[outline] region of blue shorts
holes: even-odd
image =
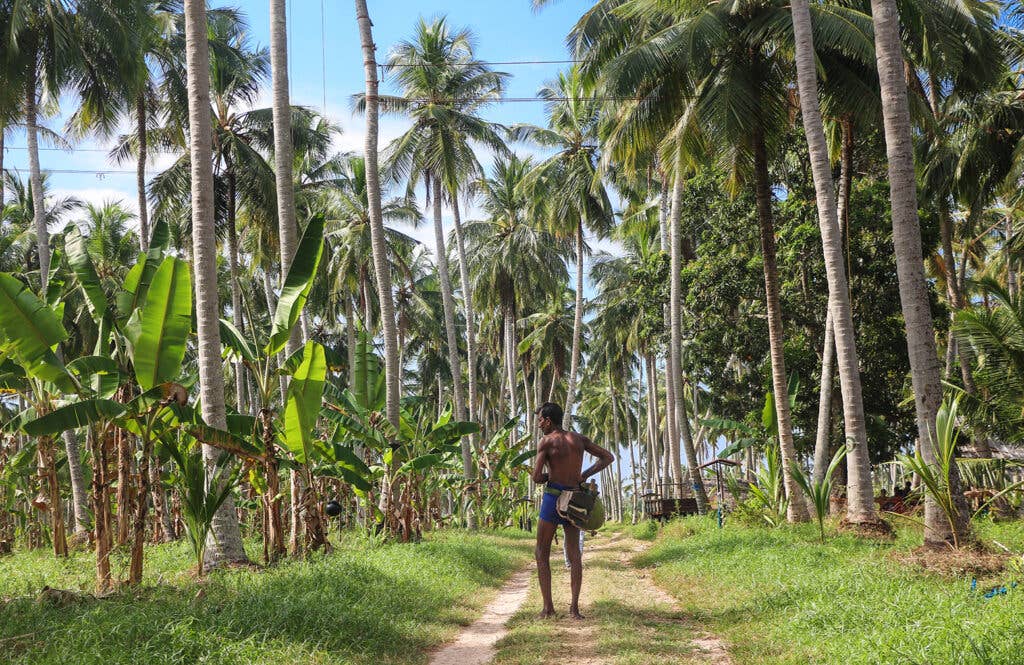
[[[556,508],[558,497],[552,494],[546,492],[541,496],[543,497],[539,514],[539,519],[555,524],[557,526],[564,526],[570,523],[566,520],[559,516]],[[560,490],[570,490],[573,486],[566,486],[556,483],[549,482],[546,486]]]

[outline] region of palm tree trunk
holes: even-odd
[[[203,420],[214,428],[227,429],[219,329],[219,308],[217,283],[212,160],[212,135],[211,131],[208,32],[205,2],[201,0],[185,0],[186,54],[190,128],[192,227],[200,389]],[[206,552],[206,562],[212,564],[247,561],[233,499],[230,495],[215,515]],[[216,448],[203,445],[203,455],[211,469],[220,453]]]
[[[1,216],[5,205],[5,189],[6,185],[4,165],[5,139],[6,127],[1,121],[0,123],[0,214]]]
[[[76,432],[72,430],[66,430],[62,436],[64,443],[72,491],[72,507],[75,520],[75,534],[80,536],[88,534],[90,527],[90,517],[88,507],[88,496],[81,459],[79,443]]]
[[[670,227],[671,250],[670,255],[670,338],[669,371],[676,425],[686,457],[691,485],[696,499],[698,514],[704,514],[707,509],[708,499],[698,466],[697,458],[689,422],[683,385],[681,363],[682,324],[681,317],[681,289],[680,278],[682,259],[682,235],[681,224],[684,177],[681,158],[677,163],[673,181]],[[678,488],[682,490],[682,475],[680,459],[680,439],[672,437],[673,472]]]
[[[1004,220],[1005,227],[1003,249],[1004,258],[1006,265],[1007,278],[1006,279],[1008,292],[1012,298],[1016,298],[1018,291],[1018,281],[1012,253],[1010,250],[1010,241],[1013,235],[1013,225],[1011,216],[1007,215]],[[2,136],[0,136],[0,152],[2,152]],[[2,210],[2,194],[0,194],[0,210]],[[0,173],[2,173],[2,162],[0,162]]]
[[[351,297],[345,296],[344,300],[346,327],[346,339],[347,355],[349,367],[349,388],[354,390],[355,385],[356,345],[356,327],[353,303]]]
[[[455,325],[455,308],[442,220],[442,188],[440,178],[434,174],[430,176],[433,185],[433,218],[436,244],[437,262],[444,314],[446,337],[452,382],[453,399],[455,410],[455,417],[459,420],[465,420],[465,406],[462,382],[461,362],[459,357],[458,342]],[[462,450],[464,473],[471,474],[472,462],[468,439],[462,441]]]
[[[661,473],[658,451],[659,430],[658,421],[658,399],[656,386],[657,382],[654,356],[649,352],[645,355],[648,414],[650,452],[649,456],[650,472],[648,477],[651,484],[651,490],[658,493],[660,489]]]
[[[478,389],[476,373],[476,328],[472,289],[469,278],[467,260],[459,206],[457,197],[453,194],[452,199],[452,207],[455,236],[459,262],[460,284],[463,294],[467,331],[467,366],[469,399],[468,404],[467,417],[472,420],[477,417],[474,411],[478,396]]]
[[[784,354],[784,346],[775,240],[771,206],[771,191],[768,176],[768,165],[763,133],[757,129],[753,135],[754,149],[756,197],[763,261],[773,388],[782,463],[784,467],[783,477],[788,500],[787,519],[791,522],[805,522],[809,517],[803,494],[793,476],[792,464],[796,462],[796,454],[793,437]]]
[[[813,482],[817,483],[823,481],[825,472],[830,460],[830,444],[832,391],[834,378],[834,357],[835,345],[831,309],[829,308],[826,317],[825,335],[822,354],[822,364],[819,393],[819,404],[812,476]]]
[[[136,127],[138,147],[137,170],[137,191],[139,211],[139,237],[141,252],[148,252],[150,237],[147,200],[146,195],[147,128],[146,92],[141,92],[136,101]]]
[[[665,419],[666,435],[670,443],[670,462],[669,467],[672,477],[672,496],[682,496],[683,484],[683,476],[679,446],[679,430],[677,425],[674,373],[667,369],[665,375],[666,415]],[[673,211],[672,207],[676,202],[672,197],[674,190],[669,187],[670,176],[661,170],[661,187],[659,209],[659,239],[661,252],[671,256],[670,225],[669,219]],[[670,343],[665,360],[668,369],[678,364],[678,355],[672,356],[675,350]],[[666,330],[671,330],[671,305],[666,305],[663,309],[663,317]]]
[[[473,422],[478,418],[475,412],[478,397],[478,390],[476,372],[476,336],[473,297],[469,276],[457,192],[452,192],[452,207],[459,266],[460,282],[464,303],[466,323],[468,391],[468,403],[465,418]],[[476,478],[475,470],[472,463],[472,451],[476,446],[476,435],[463,438],[462,447],[464,473],[467,473],[466,482],[472,484]],[[475,515],[470,511],[469,518],[469,528],[476,529]],[[469,463],[467,468],[467,450],[469,454]]]
[[[387,396],[387,418],[396,429],[399,424],[399,406],[401,378],[398,359],[397,335],[390,273],[382,218],[378,160],[378,132],[379,110],[377,70],[371,24],[365,0],[354,0],[364,59],[364,68],[366,83],[366,130],[365,143],[366,181],[369,209],[371,240],[377,287],[379,294],[385,352]]]
[[[564,411],[566,428],[572,428],[572,418],[581,352],[582,316],[583,316],[584,244],[583,223],[580,219],[576,231],[576,283],[575,306],[572,347],[571,351],[570,372]]]
[[[842,235],[838,220],[829,154],[818,99],[814,49],[808,0],[792,0],[791,7],[796,45],[795,52],[802,117],[809,150],[830,297],[829,301],[842,396],[847,452],[847,521],[857,524],[880,522],[875,507],[858,357],[845,263],[843,256]]]
[[[236,224],[236,176],[229,158],[227,164],[228,198],[227,221],[229,271],[232,302],[232,319],[239,331],[244,332],[239,270],[238,239]],[[239,413],[246,413],[245,388],[245,373],[244,364],[237,359],[234,363],[234,372],[236,396],[236,407]]]
[[[427,178],[433,185],[434,238],[437,254],[437,275],[441,290],[441,304],[444,310],[444,332],[452,375],[452,389],[456,420],[466,420],[466,404],[462,386],[462,364],[459,358],[459,340],[455,330],[455,298],[452,294],[452,277],[447,260],[447,250],[444,245],[444,227],[441,221],[441,181],[439,176],[428,173]],[[462,437],[462,470],[467,479],[473,475],[473,453],[468,437]],[[471,508],[471,498],[467,492],[465,497],[466,519],[470,529],[476,529],[475,517]],[[514,383],[511,390],[515,391]]]
[[[283,284],[291,265],[298,242],[298,229],[295,210],[293,176],[293,149],[291,128],[291,109],[289,97],[287,30],[286,19],[286,0],[270,0],[269,6],[271,27],[270,34],[270,48],[275,169],[280,253],[280,283]],[[288,356],[297,352],[302,344],[301,330],[296,326],[291,332],[285,351]]]
[[[927,284],[925,280],[917,202],[916,184],[910,116],[904,74],[898,10],[895,0],[872,0],[871,4],[888,162],[894,245],[902,311],[905,323],[920,443],[923,457],[934,466],[936,459],[934,443],[935,418],[943,397],[939,363],[935,347]],[[954,540],[952,530],[934,501],[926,497],[925,510],[925,545],[945,547]],[[959,543],[969,542],[969,523],[962,518],[956,525]],[[959,476],[954,466],[949,482],[956,495],[960,493]]]
[[[30,185],[33,209],[33,218],[37,239],[37,247],[40,272],[41,295],[45,301],[48,282],[50,263],[50,253],[49,236],[44,205],[42,176],[39,159],[37,118],[37,52],[34,45],[30,47],[29,62],[26,79],[25,112],[26,140],[30,173]]]

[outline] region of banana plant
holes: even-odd
[[[326,352],[320,343],[310,342],[278,366],[274,361],[285,346],[302,313],[319,266],[323,250],[323,216],[313,216],[304,230],[272,317],[270,332],[261,340],[254,328],[248,338],[229,321],[220,319],[221,340],[226,358],[241,363],[248,369],[256,384],[260,406],[254,418],[239,414],[228,417],[229,430],[257,451],[263,477],[250,472],[250,480],[262,497],[264,516],[264,558],[268,562],[281,558],[285,551],[284,532],[281,521],[282,499],[279,474],[282,465],[298,468],[304,474],[306,482],[302,502],[308,537],[314,548],[328,546],[320,518],[311,469],[325,458],[315,435],[322,397],[328,374]],[[275,398],[283,377],[289,377],[282,408],[275,408]]]

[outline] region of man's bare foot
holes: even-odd
[[[547,619],[555,617],[555,611],[552,607],[552,609],[544,609],[539,613],[538,618],[541,619]]]
[[[570,617],[576,620],[583,620],[586,618],[579,612],[578,608],[570,608],[569,613]]]

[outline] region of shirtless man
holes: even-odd
[[[598,473],[614,461],[613,454],[591,442],[588,438],[562,429],[563,411],[559,404],[544,403],[537,412],[539,429],[545,434],[539,443],[535,466],[532,477],[535,482],[560,490],[575,489],[588,478]],[[557,497],[551,494],[544,493],[539,518],[535,554],[543,603],[541,618],[553,617],[555,613],[551,590],[550,549],[557,526],[562,525],[566,543],[580,543],[580,530],[559,516],[556,509]],[[582,619],[578,605],[582,581],[582,565],[580,548],[570,546],[567,551],[569,555],[572,597],[570,615],[575,619]],[[597,458],[596,462],[583,472],[582,467],[585,452]],[[543,472],[546,465],[548,472]]]

